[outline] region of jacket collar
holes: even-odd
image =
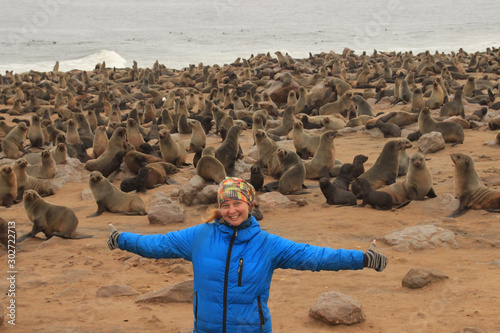
[[[261,230],[260,226],[255,217],[251,216],[244,223],[250,219],[250,225],[245,228],[239,230],[227,225],[221,221],[215,219],[216,226],[222,233],[227,234],[231,237],[235,230],[237,231],[237,236],[234,242],[241,242],[246,241],[250,239],[257,234]]]

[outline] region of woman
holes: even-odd
[[[276,268],[319,271],[319,270],[353,270],[367,267],[382,271],[387,263],[386,256],[374,251],[374,242],[367,252],[355,250],[332,249],[293,242],[262,230],[256,219],[250,214],[254,206],[255,191],[252,185],[241,179],[235,178],[227,178],[221,182],[218,194],[219,209],[213,210],[212,215],[204,224],[165,234],[153,235],[143,235],[128,233],[120,233],[111,225],[112,232],[107,243],[111,250],[118,248],[132,252],[148,258],[183,258],[192,262],[194,273],[194,332],[272,332],[271,317],[267,304],[272,274]]]

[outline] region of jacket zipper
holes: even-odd
[[[238,270],[238,286],[241,287],[242,285],[242,278],[243,262],[243,258],[240,258]]]
[[[235,239],[237,235],[237,230],[234,230],[234,232],[230,241],[226,262],[225,274],[224,281],[223,305],[223,322],[222,333],[226,333],[227,308],[227,300],[228,280],[229,268],[231,256],[232,249]]]
[[[263,333],[264,331],[264,321],[265,323],[263,311],[262,309],[261,298],[260,296],[257,297],[258,305],[258,310],[260,321],[261,332]]]

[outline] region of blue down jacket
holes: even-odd
[[[165,234],[151,235],[142,235],[124,232],[120,234],[118,241],[119,248],[150,258],[183,258],[192,262],[194,273],[194,332],[272,332],[271,317],[267,304],[273,271],[278,268],[316,271],[323,270],[363,269],[363,251],[334,249],[293,242],[262,230],[257,220],[251,216],[252,222],[248,228],[237,230],[216,221]]]

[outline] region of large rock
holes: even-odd
[[[459,200],[455,198],[454,194],[448,193],[444,193],[439,195],[435,198],[423,200],[411,201],[408,206],[414,209],[418,209],[420,213],[424,215],[445,217],[450,215],[453,211],[457,209],[459,205]]]
[[[150,224],[155,224],[166,225],[172,223],[184,222],[186,218],[186,213],[184,209],[181,205],[175,204],[163,204],[154,206],[149,210],[148,215],[148,219]]]
[[[299,91],[299,84],[292,80],[288,85],[284,85],[282,81],[273,81],[273,80],[268,83],[269,87],[264,90],[276,104],[282,104],[287,102],[289,92],[294,90],[298,97]]]
[[[322,106],[328,103],[336,101],[336,95],[333,91],[331,86],[322,82],[313,87],[309,92],[307,98],[307,104],[312,107],[318,109]]]
[[[328,324],[333,325],[342,324],[349,325],[364,322],[365,318],[361,305],[358,301],[339,292],[331,291],[323,293],[317,301],[309,311],[309,316],[316,319],[321,320]]]
[[[61,189],[63,185],[70,181],[75,182],[82,182],[87,180],[89,172],[85,170],[84,166],[85,165],[78,160],[79,159],[67,157],[67,164],[60,164],[56,165],[56,176],[52,181],[53,187],[57,190]]]
[[[196,195],[196,193],[200,192],[207,184],[203,178],[195,174],[183,187],[180,188],[178,193],[180,202],[187,205],[187,206],[191,206]]]
[[[157,192],[153,194],[152,194],[150,198],[149,199],[149,205],[152,206],[160,205],[171,204],[175,203],[175,201],[168,197],[166,195],[164,192]]]
[[[430,283],[441,280],[450,278],[446,274],[441,271],[434,269],[411,269],[405,276],[402,281],[402,285],[407,288],[414,289],[422,288]]]
[[[130,296],[139,294],[139,292],[129,286],[120,285],[118,284],[114,284],[116,285],[102,286],[97,290],[97,297],[102,297],[123,296]]]
[[[259,209],[263,212],[269,211],[276,208],[286,208],[293,204],[287,197],[282,194],[278,192],[271,192],[260,195],[259,198],[260,202]]]
[[[195,194],[195,196],[192,203],[194,205],[207,205],[212,204],[217,202],[217,198],[219,186],[217,185],[206,185],[202,190]]]
[[[193,280],[190,280],[179,283],[157,290],[144,294],[138,297],[135,301],[137,303],[171,303],[188,302],[192,302],[194,297],[193,284]]]
[[[433,249],[437,247],[445,247],[458,248],[458,244],[452,231],[430,225],[425,225],[421,226],[416,226],[397,230],[384,235],[381,241],[394,247],[392,248],[397,251],[403,251],[420,250]]]
[[[417,146],[420,151],[425,154],[430,153],[434,153],[445,148],[445,142],[443,137],[441,133],[437,132],[431,132],[421,136],[417,142]]]

